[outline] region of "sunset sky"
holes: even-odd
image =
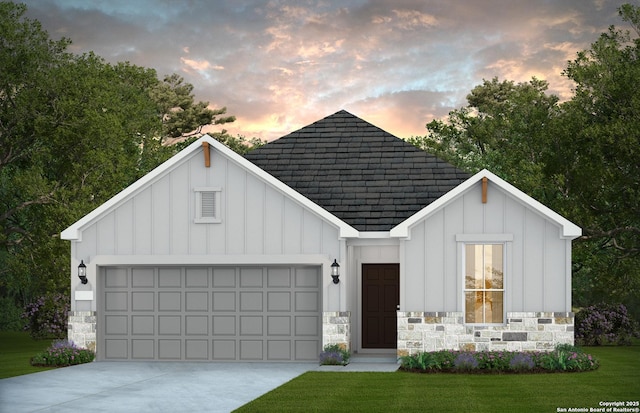
[[[159,77],[176,72],[193,85],[196,99],[207,101],[215,108],[227,106],[227,113],[238,117],[235,123],[223,126],[232,134],[272,140],[335,112],[344,109],[402,138],[426,134],[425,124],[466,104],[465,96],[484,79],[527,81],[533,76],[550,81],[550,91],[564,99],[570,98],[572,85],[561,73],[580,50],[586,49],[611,25],[625,27],[616,10],[625,1],[593,0],[403,0],[284,1],[216,0],[21,0],[28,5],[27,17],[39,20],[53,39],[64,36],[73,40],[71,51],[78,53],[91,51],[111,62],[125,61],[157,70]]]

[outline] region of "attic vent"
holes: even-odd
[[[220,208],[221,188],[194,188],[195,196],[195,204],[196,208],[194,223],[221,223]]]

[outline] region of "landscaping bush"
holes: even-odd
[[[86,363],[93,361],[95,357],[95,353],[91,350],[78,348],[73,342],[65,339],[54,341],[48,349],[38,354],[31,359],[31,365],[36,366],[61,367]]]
[[[581,345],[601,345],[605,344],[630,345],[634,336],[638,336],[638,325],[628,313],[626,307],[622,304],[610,304],[602,303],[582,309],[575,315],[575,338],[577,343]]]
[[[14,299],[7,297],[0,297],[0,331],[21,331],[24,325],[24,323],[21,317],[22,311],[20,307],[16,305]]]
[[[344,348],[338,344],[329,344],[324,347],[324,351],[319,356],[321,365],[348,365],[350,357],[350,353]]]
[[[67,332],[68,318],[68,313],[70,309],[69,300],[67,296],[59,294],[49,294],[41,297],[26,306],[22,315],[22,318],[27,320],[23,330],[28,330],[33,339],[39,339],[54,338],[61,339],[65,337]]]
[[[560,345],[552,352],[519,352],[497,351],[481,351],[477,352],[446,350],[419,353],[409,356],[404,356],[400,358],[402,370],[421,372],[463,372],[486,373],[508,373],[519,372],[530,373],[582,371],[596,370],[599,366],[599,362],[589,354],[585,354],[577,347],[566,345]]]

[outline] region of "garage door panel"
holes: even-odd
[[[240,288],[263,288],[263,268],[240,268]]]
[[[287,291],[280,291],[276,292],[267,292],[267,311],[272,311],[276,312],[280,311],[285,312],[291,312],[291,292]]]
[[[127,268],[107,268],[105,272],[104,282],[104,286],[108,288],[124,288],[128,287]]]
[[[209,272],[207,268],[187,268],[185,272],[185,284],[186,288],[209,288]]]
[[[105,292],[105,311],[128,311],[128,292],[114,291],[112,292]]]
[[[155,285],[155,278],[154,269],[150,268],[136,268],[132,270],[132,288],[153,288]]]
[[[181,311],[181,306],[182,296],[181,292],[177,291],[167,292],[169,291],[159,291],[158,294],[158,311]]]
[[[201,335],[208,336],[209,332],[208,330],[209,318],[208,316],[185,316],[185,335],[188,336],[197,335]]]
[[[267,319],[267,336],[277,336],[279,335],[284,336],[291,336],[291,316],[268,316]]]
[[[158,339],[158,358],[162,360],[182,360],[182,355],[181,351],[182,347],[182,340],[178,339]]]
[[[214,268],[212,277],[213,287],[216,288],[236,288],[236,268]]]
[[[185,292],[185,303],[186,311],[209,311],[209,306],[208,302],[209,294],[207,291],[201,291],[197,292]]]
[[[290,340],[267,340],[267,359],[271,361],[277,361],[290,360],[292,355],[291,350],[292,344]]]
[[[213,335],[230,335],[235,336],[236,332],[236,316],[215,316],[215,314],[212,318],[213,326]]]
[[[181,268],[160,268],[158,271],[158,286],[161,288],[178,288],[182,287],[181,272]]]
[[[212,294],[213,300],[213,311],[215,312],[236,311],[236,292],[215,292]]]
[[[164,316],[159,314],[158,319],[158,331],[160,335],[181,335],[182,333],[181,329],[182,317],[178,315]]]
[[[240,316],[240,336],[263,336],[263,316]]]
[[[236,340],[213,340],[213,360],[236,360]]]
[[[271,288],[276,287],[284,287],[289,288],[291,285],[291,268],[269,268],[267,271],[267,286]]]
[[[263,348],[264,342],[261,340],[240,340],[240,360],[245,361],[250,361],[263,360]]]
[[[132,307],[132,311],[154,311],[155,307],[154,303],[155,297],[155,292],[139,292],[135,291],[131,293]]]
[[[274,266],[270,267],[157,267],[101,268],[98,293],[102,324],[98,323],[99,359],[118,360],[275,361],[317,360],[321,345],[321,288],[319,267]]]
[[[143,360],[141,359],[150,360],[155,359],[155,340],[151,339],[132,339],[132,359]]]
[[[189,339],[185,341],[186,351],[185,358],[188,360],[209,360],[209,344],[208,340],[195,340]]]
[[[240,292],[240,312],[247,312],[254,311],[263,312],[263,292]]]
[[[134,315],[131,317],[132,323],[132,335],[155,335],[155,316],[149,315]]]
[[[128,316],[124,315],[110,315],[105,317],[105,330],[106,334],[115,335],[124,335],[128,334]]]

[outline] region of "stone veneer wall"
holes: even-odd
[[[68,314],[68,340],[73,341],[77,346],[95,351],[96,349],[96,327],[97,319],[96,312],[88,311],[70,311]]]
[[[344,349],[350,351],[351,347],[351,325],[350,318],[351,314],[348,312],[323,312],[323,320],[322,324],[323,334],[323,347],[329,344],[338,344]]]
[[[504,325],[484,326],[464,325],[462,312],[398,312],[398,342],[397,355],[402,356],[445,349],[469,351],[541,351],[551,350],[558,344],[574,344],[574,312],[507,312],[507,321]]]

